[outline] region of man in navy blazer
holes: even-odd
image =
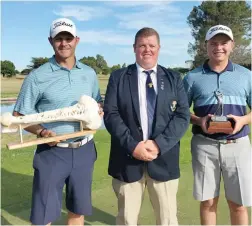
[[[188,127],[190,116],[187,98],[184,89],[182,81],[178,74],[157,64],[158,56],[160,48],[160,40],[159,35],[153,28],[142,28],[136,33],[134,46],[133,44],[136,59],[136,63],[115,71],[111,74],[108,85],[104,105],[104,119],[105,125],[111,136],[111,148],[108,173],[113,177],[112,183],[115,193],[118,199],[118,213],[116,220],[116,225],[137,225],[138,218],[145,188],[147,187],[158,225],[178,225],[177,214],[176,195],[178,187],[178,178],[180,177],[179,162],[179,142]]]

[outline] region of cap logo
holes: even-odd
[[[73,25],[69,23],[67,23],[63,21],[58,21],[60,22],[56,22],[54,25],[53,29],[55,29],[60,26],[64,26],[73,27]]]
[[[211,29],[209,33],[210,36],[214,31],[220,30],[230,32],[230,29],[223,27],[219,26],[221,27],[216,27]]]

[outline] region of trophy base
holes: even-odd
[[[234,130],[232,122],[228,120],[225,116],[213,116],[209,122],[208,126],[208,130],[206,130],[210,133],[220,133],[231,134],[233,131]]]

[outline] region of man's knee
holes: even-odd
[[[67,224],[70,225],[84,225],[84,216],[82,215],[76,214],[69,211],[68,214],[68,219]]]
[[[201,208],[205,209],[216,210],[217,208],[218,201],[218,197],[215,198],[203,201],[201,201]]]
[[[79,214],[76,214],[72,212],[68,211],[68,217],[71,218],[77,218],[75,219],[80,218],[84,218],[84,216]]]
[[[227,200],[229,207],[231,212],[242,213],[247,211],[247,208],[246,207],[239,204],[237,204],[229,200]]]

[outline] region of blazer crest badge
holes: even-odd
[[[172,112],[174,112],[176,109],[177,105],[177,101],[173,100],[175,101],[172,101],[172,103],[170,107],[171,107]]]

